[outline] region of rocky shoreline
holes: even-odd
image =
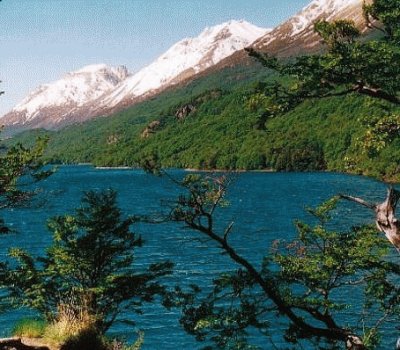
[[[40,339],[24,338],[17,337],[13,337],[11,338],[0,338],[0,350],[59,350],[59,348],[55,347],[51,347],[42,343]]]

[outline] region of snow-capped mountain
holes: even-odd
[[[237,21],[233,20],[210,28],[206,28],[198,37],[185,39],[175,44],[171,48],[152,63],[124,81],[112,92],[102,100],[100,106],[105,109],[114,107],[122,103],[153,92],[162,90],[165,87],[170,86],[190,77],[216,64],[233,53],[250,45],[257,39],[269,32],[270,29],[260,28],[245,21]]]
[[[152,63],[135,74],[129,75],[125,67],[110,68],[105,65],[92,65],[68,74],[59,81],[41,86],[31,93],[10,112],[0,120],[4,125],[16,128],[58,128],[65,125],[86,120],[92,117],[111,114],[111,112],[129,105],[136,99],[142,99],[149,95],[162,90],[194,75],[217,63],[234,52],[242,49],[270,31],[253,25],[245,21],[237,21],[233,20],[210,28],[206,28],[198,37],[185,39],[177,43]]]
[[[59,81],[41,86],[30,94],[9,113],[1,119],[2,124],[19,128],[59,128],[65,125],[86,120],[101,115],[106,116],[152,96],[170,87],[187,81],[201,74],[206,75],[224,67],[250,61],[244,48],[249,46],[269,54],[287,57],[301,53],[320,50],[320,39],[312,28],[316,20],[351,19],[361,28],[366,28],[362,10],[363,0],[313,0],[308,6],[273,30],[257,27],[245,21],[230,21],[204,30],[198,37],[184,39],[174,45],[152,63],[135,74],[129,75],[125,67],[112,68],[102,65],[89,66],[67,75]]]
[[[307,6],[298,13],[277,27],[269,33],[259,38],[253,45],[254,49],[265,51],[276,55],[289,56],[303,52],[309,52],[319,48],[320,39],[314,31],[314,23],[318,20],[329,20],[346,19],[354,21],[360,29],[365,28],[365,22],[362,8],[364,0],[314,0]]]
[[[42,127],[49,128],[68,124],[72,122],[79,122],[85,120],[87,116],[85,112],[93,102],[105,94],[113,90],[123,81],[129,76],[128,72],[125,66],[114,67],[110,67],[104,64],[86,66],[79,70],[67,74],[61,79],[52,83],[42,85],[32,92],[0,120],[6,126]]]
[[[299,12],[258,39],[250,46],[257,51],[265,52],[270,55],[282,57],[292,57],[301,54],[308,54],[321,50],[321,38],[314,32],[314,22],[325,19],[329,21],[341,19],[349,20],[353,21],[362,32],[367,30],[367,28],[363,14],[363,6],[364,0],[313,0],[309,5],[305,7]],[[227,66],[234,66],[240,64],[249,64],[254,63],[254,59],[251,59],[245,50],[239,50],[229,57],[223,60],[214,67],[204,72],[204,75],[210,74]],[[365,0],[367,4],[373,0]]]

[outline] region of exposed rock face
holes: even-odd
[[[2,338],[4,339],[0,339],[0,350],[50,350],[47,346],[42,346],[26,345],[25,342],[22,342],[21,338]]]
[[[195,106],[191,104],[188,104],[183,106],[176,111],[175,116],[177,119],[181,121],[187,118],[190,114],[196,110]]]
[[[301,54],[315,53],[322,49],[321,42],[321,38],[314,31],[314,23],[318,20],[324,19],[329,21],[341,19],[354,21],[357,27],[363,32],[367,30],[367,28],[363,14],[363,0],[315,0],[298,13],[255,41],[250,47],[258,51],[264,52],[270,55],[281,57],[289,57]],[[251,64],[253,61],[244,50],[239,50],[202,74],[207,75],[226,67]],[[366,0],[367,4],[373,0]]]
[[[161,122],[157,120],[155,120],[150,123],[141,134],[141,138],[147,138],[154,134],[161,124]]]
[[[320,38],[314,31],[314,23],[319,20],[326,20],[330,21],[340,19],[346,19],[354,21],[357,26],[361,29],[366,29],[362,8],[363,4],[363,0],[314,0],[300,12],[274,29],[269,33],[258,39],[252,46],[257,50],[267,52],[275,55],[287,57],[301,53],[316,51],[320,49]]]

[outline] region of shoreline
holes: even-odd
[[[139,168],[124,166],[109,167],[105,166],[92,166],[96,169],[103,170],[130,170],[141,169]],[[90,164],[85,164],[88,165],[92,165]]]
[[[243,169],[210,169],[188,168],[169,167],[167,168],[162,168],[165,170],[178,170],[186,172],[213,173],[280,173],[320,173],[343,174],[348,175],[359,176],[369,178],[374,180],[383,182],[389,185],[396,185],[400,184],[400,181],[396,181],[390,178],[378,179],[376,177],[369,175],[350,172],[341,171],[337,170],[309,171],[277,171],[274,169],[269,168],[263,169],[251,169],[247,170]],[[140,167],[122,166],[96,166],[91,163],[75,163],[73,164],[53,164],[59,166],[89,166],[96,170],[144,170]]]
[[[171,167],[162,169],[169,170],[179,170],[187,172],[193,172],[216,173],[220,173],[224,172],[237,173],[253,172],[266,173],[276,173],[277,171],[271,168],[261,169],[210,169],[192,168],[188,168]],[[62,164],[62,166],[88,166],[92,167],[97,170],[143,170],[143,168],[131,166],[97,166],[90,163],[76,163],[74,164]]]
[[[215,173],[220,173],[224,172],[237,173],[253,172],[268,173],[276,173],[277,171],[273,169],[248,169],[250,170],[242,169],[208,169],[188,168],[177,168],[187,172],[196,172]]]

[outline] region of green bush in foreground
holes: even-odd
[[[47,324],[44,320],[28,318],[29,319],[23,319],[18,322],[15,326],[12,332],[13,335],[21,337],[37,338],[42,337],[45,331]]]
[[[10,254],[19,262],[15,269],[9,271],[9,289],[15,300],[23,305],[38,310],[51,323],[67,320],[76,323],[92,326],[103,335],[123,311],[141,312],[141,306],[146,302],[151,302],[166,290],[157,280],[171,273],[173,264],[165,261],[154,264],[143,270],[135,268],[134,250],[142,245],[142,239],[129,230],[134,222],[134,218],[124,218],[116,203],[116,193],[112,190],[100,192],[88,192],[84,195],[81,206],[74,215],[59,216],[51,219],[48,225],[53,234],[53,244],[48,248],[45,257],[34,259],[21,249],[12,249]]]

